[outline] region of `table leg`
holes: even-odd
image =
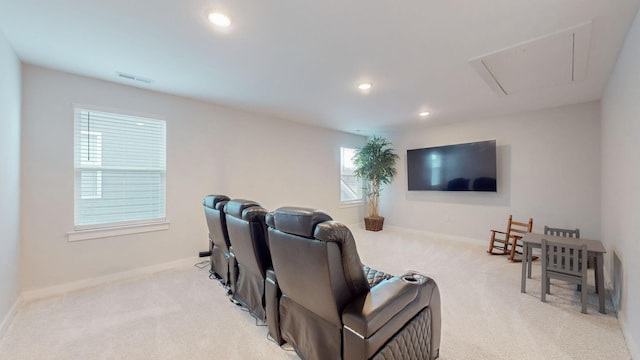
[[[532,245],[528,245],[527,257],[528,265],[528,278],[531,279],[532,277],[532,264],[533,258],[532,254],[533,250],[533,246]]]
[[[529,247],[527,243],[523,243],[522,265],[521,286],[521,293],[525,293],[526,291],[526,274],[528,255],[530,252]]]
[[[596,283],[598,288],[599,308],[599,312],[604,314],[606,313],[605,306],[605,290],[604,286],[603,265],[603,257],[602,253],[597,253],[595,258],[596,262],[595,266],[596,272]]]
[[[595,256],[591,259],[593,262],[594,273],[595,287],[595,291],[597,295],[599,292],[598,276],[597,258]]]

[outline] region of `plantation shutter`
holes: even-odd
[[[74,221],[76,230],[131,225],[166,221],[165,193],[166,167],[166,122],[162,120],[75,108],[74,150],[75,188],[75,210]]]

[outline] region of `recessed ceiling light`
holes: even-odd
[[[428,116],[430,113],[426,111],[422,112],[421,113],[420,111],[419,116],[424,117]]]
[[[229,27],[231,23],[231,22],[230,18],[226,15],[222,13],[216,12],[212,12],[208,14],[208,18],[211,23],[217,26],[222,27]]]
[[[358,88],[361,90],[367,90],[371,89],[372,85],[371,83],[362,83],[358,85]]]

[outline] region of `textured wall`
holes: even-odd
[[[365,141],[363,137],[250,114],[207,103],[25,65],[24,69],[23,170],[23,203],[24,290],[30,290],[97,277],[195,256],[207,247],[207,230],[202,204],[203,196],[212,193],[222,193],[231,197],[255,200],[269,210],[288,204],[321,208],[343,222],[354,223],[361,217],[362,207],[340,208],[339,167],[339,146],[359,146]],[[162,116],[167,122],[167,219],[171,223],[170,230],[74,242],[67,242],[67,232],[73,230],[73,103]]]
[[[475,238],[488,243],[489,229],[505,229],[508,215],[512,213],[515,219],[526,220],[531,216],[534,221],[534,230],[542,232],[544,225],[565,228],[580,228],[582,237],[600,238],[600,110],[598,101],[589,103],[511,115],[389,134],[390,139],[401,157],[396,181],[382,193],[382,214],[388,218],[389,224],[425,231]],[[418,191],[407,191],[406,164],[406,150],[418,148],[477,141],[495,139],[497,143],[498,193]]]
[[[19,281],[20,259],[20,117],[21,95],[21,74],[20,63],[14,52],[2,33],[0,31],[0,335],[11,314],[11,310],[19,297],[20,287]]]
[[[640,272],[640,241],[638,237],[640,229],[640,150],[638,146],[640,137],[640,53],[640,16],[636,15],[602,100],[602,233],[608,249],[605,264],[610,264],[608,274],[615,280],[614,300],[620,302],[618,316],[633,358],[640,359],[640,308],[637,303],[640,298],[640,282],[637,277]]]

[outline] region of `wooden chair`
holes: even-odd
[[[509,260],[514,261],[522,261],[516,258],[516,254],[522,254],[522,250],[518,253],[516,249],[518,246],[522,249],[522,244],[518,244],[518,240],[520,240],[525,233],[532,231],[533,221],[531,217],[528,222],[528,223],[513,221],[512,216],[510,214],[506,232],[495,230],[491,230],[491,236],[489,248],[487,252],[493,255],[509,255]]]
[[[586,295],[587,283],[587,248],[586,244],[576,244],[552,242],[542,238],[542,270],[541,293],[541,301],[546,303],[546,294],[550,294],[550,279],[553,278],[573,283],[579,284],[581,288],[581,293],[582,313],[586,313],[587,299]]]
[[[544,230],[544,234],[547,235],[559,236],[580,239],[580,232],[579,228],[573,229],[552,228],[545,225]],[[594,264],[595,258],[588,257],[587,264],[588,269],[594,268]],[[581,284],[577,284],[577,290],[580,291],[581,289]],[[599,291],[596,280],[596,294]],[[529,267],[529,274],[531,273],[531,269]]]

